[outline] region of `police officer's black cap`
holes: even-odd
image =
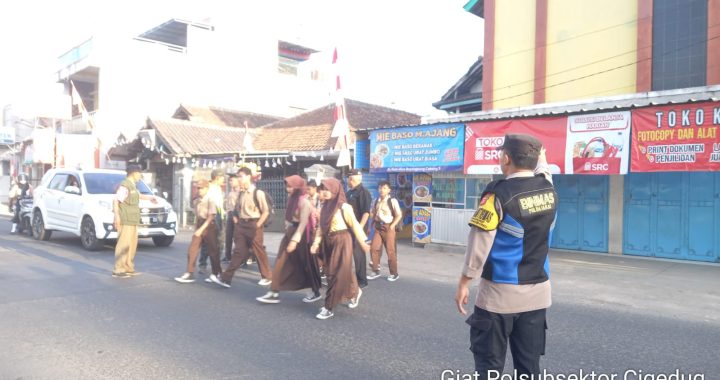
[[[535,157],[539,156],[543,144],[536,138],[527,134],[506,134],[505,136],[503,145],[498,147],[497,149],[506,151],[511,156],[517,157],[520,156]]]
[[[358,169],[351,169],[347,174],[348,178],[350,176],[362,175],[363,173]]]
[[[126,171],[128,175],[129,174],[137,172],[142,172],[142,167],[140,164],[134,163],[128,163],[126,167]]]

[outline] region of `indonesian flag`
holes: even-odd
[[[72,81],[70,81],[71,87],[71,91],[72,105],[77,106],[82,118],[83,122],[87,125],[90,130],[94,130],[94,123],[86,108],[82,99]]]
[[[337,61],[337,48],[335,48],[333,54],[333,70],[336,75],[335,104],[334,120],[335,124],[330,137],[337,137],[337,141],[335,147],[339,152],[338,160],[336,165],[339,167],[348,166],[351,170],[352,166],[350,157],[349,146],[349,139],[350,131],[347,119],[344,97],[342,96],[340,78]]]

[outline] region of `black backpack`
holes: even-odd
[[[267,191],[263,191],[269,211],[269,215],[264,223],[264,227],[269,227],[272,223],[273,217],[275,213],[274,206],[274,201],[271,195]],[[258,198],[258,188],[255,188],[253,192],[253,198],[256,208],[260,209]]]

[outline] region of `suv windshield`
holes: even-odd
[[[88,194],[114,194],[122,180],[126,178],[126,175],[121,173],[83,173]],[[152,195],[151,191],[145,183],[141,180],[136,184],[138,191],[142,194]]]

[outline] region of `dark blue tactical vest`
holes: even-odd
[[[502,209],[502,215],[492,247],[483,269],[482,278],[498,283],[517,284],[534,284],[549,280],[549,269],[548,252],[556,217],[557,195],[551,182],[541,175],[530,177],[519,177],[491,182],[484,192],[494,194]]]

